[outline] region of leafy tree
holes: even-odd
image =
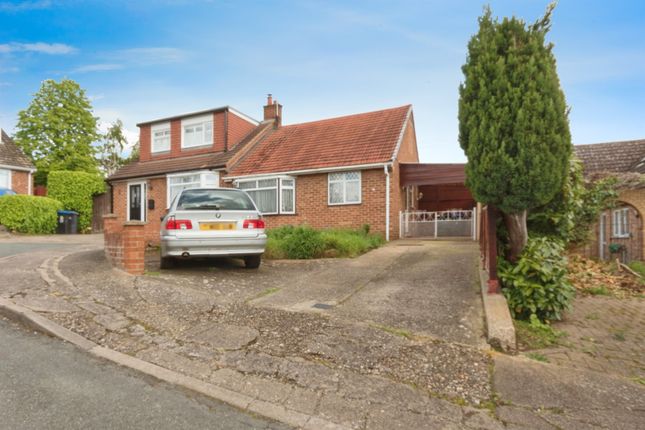
[[[591,228],[598,218],[601,211],[613,205],[617,197],[616,186],[616,178],[608,177],[590,183],[586,183],[583,176],[582,166],[579,160],[572,158],[570,162],[569,174],[565,180],[561,191],[547,204],[532,211],[528,216],[528,229],[531,235],[548,236],[558,239],[569,245],[582,245],[590,238]]]
[[[125,158],[123,165],[128,164],[132,162],[139,161],[140,153],[140,143],[138,140],[132,148],[129,156]]]
[[[127,161],[121,155],[127,142],[123,132],[123,124],[121,120],[116,120],[108,129],[98,147],[99,162],[102,170],[106,176],[109,176],[118,170]]]
[[[509,245],[508,258],[515,262],[528,241],[527,212],[548,203],[561,191],[567,174],[572,148],[568,120],[568,110],[556,71],[556,61],[552,51],[553,45],[545,42],[545,37],[551,26],[551,17],[555,4],[550,4],[543,18],[530,25],[516,18],[493,19],[490,8],[486,7],[483,16],[479,18],[479,31],[469,41],[467,62],[462,68],[465,78],[459,89],[459,141],[468,159],[466,168],[467,178],[466,184],[479,202],[495,206],[501,210],[508,233]]]
[[[45,80],[27,108],[18,113],[17,131],[14,137],[16,142],[33,161],[38,170],[35,176],[36,184],[46,184],[48,171],[59,170],[84,171],[90,173],[98,173],[98,168],[93,143],[100,137],[97,128],[97,118],[93,116],[91,104],[82,88],[75,81],[64,79],[59,82],[52,80]]]

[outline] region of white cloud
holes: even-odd
[[[123,68],[123,65],[119,64],[109,63],[99,63],[95,64],[90,64],[78,67],[72,70],[71,73],[81,73],[96,72],[117,70]]]
[[[5,73],[15,73],[20,71],[20,69],[19,68],[14,66],[6,67],[0,65],[0,74]]]
[[[19,12],[31,10],[46,9],[51,7],[52,2],[49,0],[38,0],[34,1],[30,1],[8,2],[0,2],[0,11],[9,12]]]
[[[22,43],[12,42],[5,44],[0,44],[0,53],[25,52],[33,52],[54,55],[63,55],[75,52],[77,49],[69,45],[60,43],[47,43],[43,42],[29,43]]]

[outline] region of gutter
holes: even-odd
[[[252,179],[277,176],[286,175],[300,175],[318,173],[322,173],[353,170],[362,170],[380,168],[388,165],[389,162],[384,163],[380,162],[376,163],[357,165],[349,165],[345,166],[329,167],[309,169],[278,172],[270,172],[252,175],[234,176],[225,177],[224,180],[228,182],[239,179]]]
[[[20,171],[31,173],[37,172],[35,168],[29,168],[25,167],[15,166],[0,164],[0,168],[11,170]]]

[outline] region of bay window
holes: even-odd
[[[171,146],[170,133],[170,123],[165,123],[156,125],[151,128],[152,139],[151,146],[151,152],[154,153],[162,152],[166,152],[170,151]]]
[[[328,173],[328,204],[331,205],[357,204],[361,203],[361,171],[353,171],[349,172]]]
[[[219,172],[203,171],[193,172],[173,174],[167,176],[167,207],[169,207],[177,195],[183,190],[195,188],[218,187],[219,185]]]
[[[295,179],[290,177],[275,177],[253,180],[242,180],[237,182],[237,187],[247,192],[251,197],[257,206],[259,211],[266,215],[277,214],[295,214]]]
[[[211,145],[213,144],[213,119],[212,115],[206,115],[182,120],[182,133],[181,148],[190,148]]]

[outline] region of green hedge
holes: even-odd
[[[83,172],[67,171],[54,171],[49,173],[48,178],[48,196],[60,201],[66,210],[72,210],[79,213],[79,232],[84,232],[91,226],[93,203],[93,196],[104,192],[105,188],[103,178],[97,175]]]
[[[57,211],[64,208],[61,202],[51,198],[25,195],[0,196],[0,224],[15,232],[34,234],[46,234],[55,232],[57,225]]]

